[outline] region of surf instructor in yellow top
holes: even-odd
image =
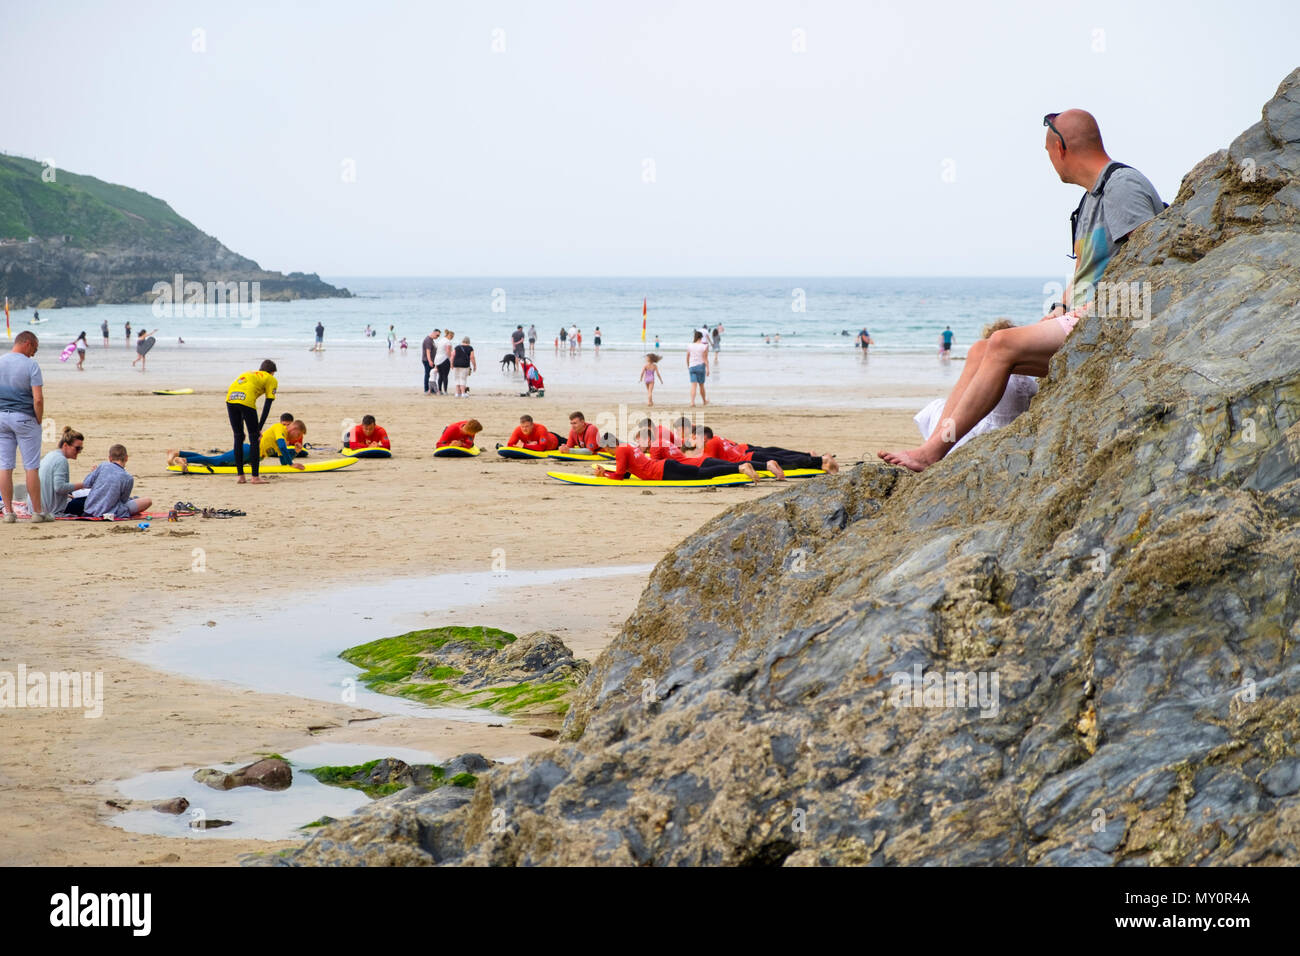
[[[234,454],[239,483],[267,483],[259,475],[259,457],[254,454],[250,463],[252,475],[250,482],[244,475],[244,453],[245,431],[250,448],[259,448],[262,428],[268,418],[278,385],[274,374],[277,370],[276,364],[270,359],[263,361],[258,371],[242,373],[229,387],[226,398],[226,403],[234,440]],[[260,418],[257,413],[257,400],[265,395],[265,399]]]

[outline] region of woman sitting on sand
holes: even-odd
[[[1012,374],[1001,399],[992,411],[955,444],[953,448],[960,447],[976,435],[1004,427],[1029,408],[1031,399],[1038,393],[1038,380],[1031,376]],[[944,398],[937,398],[918,412],[914,419],[924,439],[929,439],[939,425],[945,402]],[[1009,319],[1000,318],[983,328],[982,338],[987,339],[995,332],[1016,326]]]
[[[621,444],[616,449],[613,463],[593,463],[593,471],[599,477],[622,480],[631,475],[643,481],[677,480],[701,480],[725,475],[744,474],[752,480],[758,480],[754,467],[750,462],[732,463],[710,458],[684,460],[674,459],[663,446],[651,448],[652,431],[646,427],[637,431],[634,437],[635,444]],[[776,462],[768,462],[770,467]]]

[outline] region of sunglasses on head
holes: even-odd
[[[1066,144],[1063,136],[1055,126],[1053,122],[1060,114],[1058,113],[1049,113],[1044,116],[1043,121],[1043,125],[1051,130],[1060,139],[1062,151],[1066,149]]]

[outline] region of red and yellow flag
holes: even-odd
[[[8,297],[6,295],[4,303],[4,307],[6,323],[6,331],[7,337],[12,338],[12,335],[10,327],[10,314]]]
[[[641,339],[644,343],[646,339],[647,309],[647,305],[648,297],[643,299],[643,320],[641,334]]]

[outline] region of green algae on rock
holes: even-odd
[[[507,714],[564,714],[568,708],[567,697],[588,673],[589,664],[574,659],[570,650],[555,636],[539,632],[520,637],[495,628],[450,626],[417,631],[360,645],[343,651],[340,658],[365,669],[360,680],[373,690],[430,704],[479,707]]]

